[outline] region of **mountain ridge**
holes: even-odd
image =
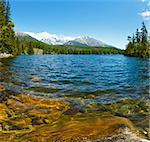
[[[41,41],[36,39],[33,37],[32,37],[26,33],[16,33],[17,45],[19,50],[18,53],[21,54],[58,54],[121,54],[122,52],[121,50],[115,47],[111,46],[104,46],[103,43],[99,43],[101,44],[100,46],[96,46],[95,43],[97,44],[97,41],[96,43],[94,38],[94,46],[88,46],[92,44],[93,44],[93,39],[92,39],[89,37],[85,37],[76,39],[69,41],[69,38],[67,39],[69,42],[69,45],[68,43],[60,45],[50,45],[46,43],[43,42],[43,38],[41,36]],[[47,39],[49,39],[48,36]],[[89,40],[91,39],[92,41]],[[55,39],[57,39],[56,37]]]
[[[22,32],[22,36],[27,36],[27,35],[35,39],[36,40],[43,42],[50,45],[61,45],[78,46],[83,46],[100,47],[115,47],[113,46],[112,46],[101,41],[91,37],[87,36],[83,36],[73,37],[65,36],[61,35],[51,34],[47,32],[36,33],[30,32]],[[21,36],[21,32],[19,32],[20,33],[19,36]],[[17,36],[18,34],[18,33],[17,31],[16,34]]]
[[[95,39],[88,36],[82,36],[84,37],[77,38],[71,41],[70,40],[67,44],[66,42],[65,45],[68,45],[68,44],[69,43],[69,45],[77,45],[75,44],[78,43],[79,45],[79,42],[81,46],[86,46],[97,47],[101,46],[99,47],[105,47],[110,46],[101,41]]]
[[[34,38],[31,36],[25,33],[21,32],[15,32],[15,37],[16,35],[17,39],[22,40],[34,41],[36,42],[39,41],[35,38]]]

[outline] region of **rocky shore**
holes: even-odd
[[[89,111],[87,110],[83,111],[76,107],[74,107],[68,102],[64,99],[52,99],[37,97],[30,95],[24,95],[20,94],[16,95],[7,94],[4,86],[0,84],[0,92],[1,96],[0,103],[0,142],[148,142],[148,130],[145,136],[138,127],[126,117],[121,116],[103,110],[114,108],[117,112],[126,111],[125,113],[127,114],[129,113],[126,108],[127,106],[123,108],[118,105],[120,104],[112,104],[104,106],[100,106],[98,109],[102,111]],[[144,114],[147,108],[140,109],[138,103],[134,102],[136,106],[137,110],[135,110],[142,113],[140,114]],[[131,106],[133,104],[130,102]],[[130,113],[132,113],[131,109]]]
[[[0,60],[2,58],[6,58],[13,57],[13,55],[11,54],[4,53],[0,53]]]

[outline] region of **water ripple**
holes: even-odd
[[[119,94],[115,98],[116,100],[118,96],[125,97],[141,97],[149,95],[149,78],[150,76],[149,59],[145,59],[133,57],[126,57],[122,55],[32,55],[30,56],[22,55],[8,61],[1,61],[0,74],[1,81],[8,85],[8,87],[19,89],[28,92],[30,88],[35,88],[38,84],[39,88],[35,91],[41,93],[42,88],[46,93],[52,92],[50,89],[45,91],[44,88],[57,88],[57,92],[53,92],[62,95],[60,94],[63,92],[71,95],[77,92],[86,95],[88,93],[96,95],[104,94]],[[105,96],[103,99],[102,95],[97,101],[103,100],[108,101],[114,100],[114,98],[109,96],[109,97]],[[94,93],[94,91],[95,91],[100,93]],[[34,93],[34,90],[31,91]]]

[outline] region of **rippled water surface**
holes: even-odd
[[[115,101],[121,98],[139,98],[148,97],[149,91],[149,79],[150,75],[148,63],[150,59],[145,59],[133,57],[128,57],[121,55],[21,55],[13,59],[1,60],[0,71],[0,82],[6,85],[8,89],[15,91],[32,94],[39,95],[45,95],[51,97],[61,97],[78,98],[78,97],[87,99],[87,101],[92,99],[98,102],[108,102]]]

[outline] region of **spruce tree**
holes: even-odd
[[[141,32],[142,30],[141,35],[141,41],[144,46],[147,42],[148,32],[146,28],[144,21],[142,24]]]
[[[5,24],[6,19],[5,14],[5,2],[1,0],[0,1],[0,27],[4,26]]]
[[[12,21],[10,19],[10,4],[8,0],[6,3],[6,0],[0,0],[0,52],[5,53],[9,53],[14,54],[16,53],[15,44],[15,34],[13,29],[14,25]]]
[[[140,43],[140,33],[138,28],[136,31],[136,37],[135,38],[137,43]]]
[[[4,52],[5,48],[4,50],[5,43],[3,35],[3,29],[5,25],[6,17],[5,19],[4,13],[5,9],[4,8],[3,2],[4,1],[0,0],[0,52]]]
[[[6,19],[6,24],[8,24],[11,20],[10,5],[10,3],[11,2],[7,1],[6,6],[6,11],[5,15]]]
[[[141,32],[140,33],[138,28],[136,31],[135,35],[134,37],[134,33],[132,39],[129,35],[128,38],[129,42],[127,46],[127,48],[125,52],[125,54],[133,56],[149,57],[150,57],[150,41],[148,39],[148,32],[146,28],[144,21],[142,24]]]

